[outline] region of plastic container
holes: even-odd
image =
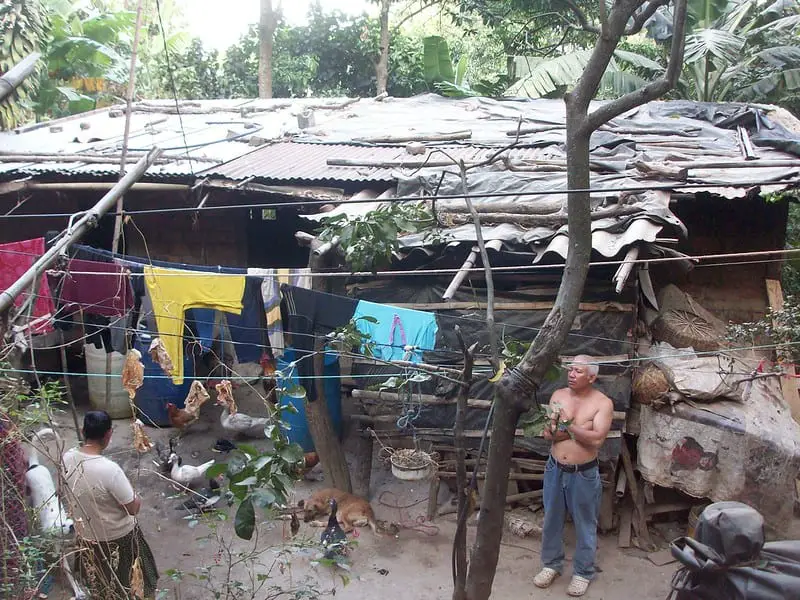
[[[123,419],[130,418],[132,414],[128,392],[122,386],[121,374],[124,365],[125,357],[117,352],[113,352],[109,355],[111,359],[110,377],[106,377],[106,366],[107,354],[105,349],[97,349],[92,343],[86,343],[84,349],[88,386],[89,401],[93,409],[106,411],[112,419]],[[110,379],[110,398],[106,399],[106,385]]]
[[[288,411],[283,411],[283,420],[290,428],[283,430],[290,442],[299,444],[305,452],[311,452],[315,449],[314,444],[308,425],[305,409],[305,396],[295,396],[280,392],[278,396],[280,406],[292,405],[297,409],[296,413]],[[324,363],[324,395],[334,430],[340,439],[342,435],[342,413],[340,375],[338,356],[334,353],[326,353]],[[295,350],[287,346],[282,357],[278,359],[278,367],[284,374],[289,372],[288,365],[295,359]],[[284,381],[284,387],[303,384],[303,388],[314,383],[310,380],[299,380],[297,371],[295,367],[289,379]]]
[[[184,379],[181,385],[174,385],[171,378],[167,377],[159,365],[151,359],[149,351],[152,335],[138,333],[133,346],[142,353],[141,361],[144,367],[144,377],[143,384],[137,391],[135,402],[138,411],[137,415],[145,424],[159,426],[170,426],[166,403],[172,403],[182,409],[185,405],[185,399],[188,394],[194,374],[194,363],[191,353],[184,351]]]

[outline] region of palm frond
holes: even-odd
[[[688,36],[686,40],[685,55],[685,62],[689,64],[712,57],[728,63],[737,62],[741,57],[741,51],[745,43],[744,38],[720,29],[707,28],[698,31]]]

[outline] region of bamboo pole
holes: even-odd
[[[32,284],[69,245],[78,240],[90,229],[96,226],[98,221],[114,204],[119,196],[124,194],[146,171],[160,155],[162,151],[158,148],[153,148],[149,153],[141,158],[131,170],[119,181],[88,211],[84,212],[80,218],[70,227],[66,235],[62,237],[15,282],[0,294],[0,318],[12,307],[16,297],[29,288]]]
[[[126,97],[126,113],[121,153],[119,178],[123,177],[125,173],[131,122],[133,96],[135,91],[137,54],[142,24],[143,0],[138,0],[134,36],[132,48],[129,75],[129,79]],[[124,203],[124,196],[120,195],[117,200],[115,221],[112,244],[112,252],[117,253],[119,249],[119,240],[122,234],[123,222],[122,212]]]
[[[41,56],[39,52],[35,52],[30,54],[6,72],[0,79],[0,102],[12,93],[33,71],[37,62]]]

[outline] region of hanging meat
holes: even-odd
[[[215,386],[218,395],[217,399],[217,403],[221,405],[226,406],[230,414],[235,415],[238,409],[235,402],[232,389],[232,383],[228,380],[223,380]]]
[[[200,407],[211,397],[201,382],[197,380],[194,380],[191,385],[190,390],[185,400],[185,408],[187,411],[196,415],[199,414]]]
[[[159,365],[164,373],[169,376],[173,375],[174,366],[161,338],[158,337],[153,339],[150,345],[149,350],[152,360]]]
[[[137,452],[142,453],[148,452],[153,448],[151,441],[147,435],[143,424],[140,419],[135,419],[132,424],[133,434],[133,445]]]
[[[126,355],[125,362],[121,373],[123,387],[127,390],[131,400],[133,400],[138,389],[142,386],[144,377],[144,367],[141,361],[142,354],[137,349],[130,349]]]

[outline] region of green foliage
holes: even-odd
[[[729,325],[727,333],[727,339],[736,344],[745,346],[775,344],[775,352],[780,363],[785,361],[796,363],[800,360],[800,344],[796,344],[800,338],[800,298],[790,295],[785,298],[783,309],[777,310],[770,310],[763,318],[756,321]]]
[[[335,236],[339,238],[340,247],[344,250],[346,264],[355,271],[373,270],[391,263],[393,253],[399,249],[398,238],[402,234],[419,232],[436,226],[435,217],[423,203],[387,203],[365,214],[352,217],[344,214],[323,218],[317,235],[321,241],[331,241]]]
[[[789,257],[785,263],[782,276],[784,292],[788,295],[800,297],[800,258],[796,257]],[[796,202],[790,202],[788,208],[788,217],[785,244],[787,248],[800,248],[800,205]]]
[[[187,48],[180,52],[170,52],[169,63],[177,92],[178,97],[182,99],[213,99],[223,97],[224,93],[224,87],[222,83],[220,59],[216,50],[206,50],[200,38],[194,38],[189,41]],[[154,59],[154,85],[161,90],[168,90],[168,96],[172,96],[172,84],[165,53],[160,53]]]
[[[0,4],[0,73],[5,73],[31,53],[40,50],[47,39],[49,26],[46,9],[40,0],[8,0]],[[34,72],[8,97],[0,105],[0,130],[15,128],[29,118],[32,112],[32,103],[38,87],[39,76]]]
[[[327,346],[337,352],[342,354],[355,352],[359,352],[370,359],[374,356],[374,350],[376,343],[372,339],[372,335],[361,332],[358,327],[358,322],[363,321],[375,324],[379,322],[372,316],[361,316],[356,319],[352,319],[345,325],[328,334],[327,339]]]
[[[335,96],[369,96],[375,93],[375,60],[378,53],[379,26],[377,21],[366,16],[350,17],[338,11],[325,13],[319,5],[313,5],[309,15],[309,23],[303,26],[279,25],[275,33],[273,53],[273,96],[278,97]],[[419,42],[396,32],[391,38],[390,49],[388,92],[395,96],[409,96],[426,90],[423,72],[422,47]],[[235,97],[257,97],[258,31],[254,25],[238,42],[227,50],[223,65],[223,78],[226,84],[226,94]]]
[[[425,79],[428,85],[432,86],[437,83],[444,82],[453,83],[460,86],[461,81],[456,81],[454,70],[447,41],[442,36],[430,36],[423,39],[424,53],[424,59]]]

